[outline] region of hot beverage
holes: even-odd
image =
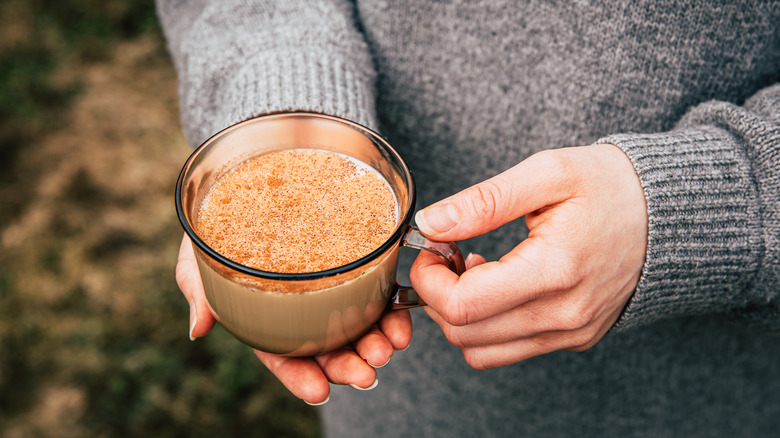
[[[199,207],[196,226],[199,235],[205,243],[222,255],[240,264],[260,270],[283,273],[318,272],[338,267],[366,256],[390,238],[398,223],[398,206],[390,186],[380,174],[362,162],[338,153],[314,149],[290,149],[262,154],[243,162],[221,177],[209,190]]]
[[[410,225],[415,203],[414,181],[406,163],[385,140],[368,129],[347,120],[312,113],[292,113],[263,116],[234,125],[207,140],[188,158],[177,181],[176,200],[177,214],[186,233],[191,237],[207,301],[218,322],[239,340],[262,351],[295,356],[313,355],[337,349],[357,340],[378,321],[386,310],[422,305],[412,288],[395,283],[398,252],[402,245],[435,252],[458,274],[465,268],[461,254],[453,243],[431,242]]]

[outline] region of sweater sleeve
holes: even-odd
[[[707,313],[720,313],[773,330],[780,329],[780,178],[780,83],[759,91],[741,106],[719,101],[706,102],[692,108],[671,132],[645,135],[625,134],[609,136],[598,141],[618,145],[633,162],[646,196],[649,218],[648,243],[645,266],[636,291],[614,329],[619,330],[648,323],[669,317]]]
[[[207,1],[203,0],[157,0],[157,9],[178,76],[182,126],[190,144],[196,146],[218,131],[238,122],[260,114],[296,110],[320,112],[343,117],[370,127],[375,127],[373,90],[375,74],[366,43],[357,25],[354,5],[348,1],[278,1],[254,2],[234,0]]]

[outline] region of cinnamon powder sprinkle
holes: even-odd
[[[365,256],[384,243],[393,233],[398,221],[397,202],[387,182],[375,171],[364,164],[336,153],[312,149],[292,149],[259,155],[240,164],[219,179],[206,195],[198,211],[197,232],[206,244],[222,255],[240,264],[262,270],[283,273],[315,272],[341,266]]]

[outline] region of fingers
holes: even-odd
[[[543,297],[489,319],[464,326],[454,326],[430,307],[425,310],[441,328],[448,340],[454,345],[461,348],[466,362],[475,369],[485,369],[504,366],[558,350],[583,351],[592,347],[604,336],[620,315],[622,308],[608,305],[596,305],[585,299],[576,300],[570,297],[590,297],[591,285],[583,285],[572,292]],[[631,281],[617,288],[620,296],[629,292],[635,287]],[[606,289],[613,289],[614,285],[602,285]]]
[[[412,336],[412,325],[411,316],[409,310],[398,310],[387,312],[380,320],[378,324],[381,331],[389,342],[393,349],[401,351],[407,349],[410,344]],[[382,366],[388,361],[381,362],[365,355],[361,355],[370,363],[377,367]]]
[[[377,325],[355,342],[352,349],[347,348],[316,356],[315,360],[320,366],[325,376],[331,383],[349,385],[357,389],[370,389],[377,385],[377,376],[375,368],[379,368],[387,364],[396,349],[400,350],[408,347],[411,340],[412,332],[411,318],[408,310],[387,312]]]
[[[548,295],[507,311],[494,317],[464,326],[456,326],[451,324],[434,309],[429,306],[425,311],[441,328],[450,343],[458,347],[464,348],[488,346],[492,344],[502,344],[543,335],[552,332],[558,333],[567,340],[561,344],[566,348],[577,348],[588,343],[592,338],[600,335],[604,326],[611,323],[613,313],[616,320],[620,310],[596,304],[587,299],[590,295],[582,287],[582,291]],[[571,299],[572,294],[583,299]]]
[[[567,156],[556,151],[545,151],[528,158],[505,172],[419,211],[415,217],[416,222],[423,234],[434,239],[451,241],[462,240],[486,233],[528,213],[565,199],[569,196],[574,185],[571,181],[573,173],[568,171],[570,161]]]
[[[310,404],[317,405],[327,401],[329,392],[329,384],[328,379],[318,363],[313,358],[301,358],[283,357],[255,350],[255,354],[260,360],[294,395]],[[179,256],[176,268],[176,280],[183,294],[190,305],[190,338],[193,340],[208,333],[216,322],[208,306],[191,242],[185,233],[180,247]]]
[[[384,366],[390,359],[394,351],[393,346],[384,334],[376,326],[355,343],[354,347],[359,356],[371,366],[377,368]]]
[[[636,276],[605,277],[595,276],[585,278],[571,269],[568,274],[546,278],[547,271],[541,269],[536,276],[530,267],[520,269],[527,269],[527,278],[517,274],[523,255],[514,251],[499,262],[483,263],[470,268],[459,278],[444,266],[438,257],[421,253],[412,268],[411,277],[417,291],[429,305],[424,309],[438,325],[451,343],[459,347],[479,347],[510,342],[533,337],[549,332],[574,333],[588,337],[600,334],[617,319],[625,301],[635,286]],[[551,267],[553,274],[568,270],[540,255],[530,258],[540,260]],[[579,346],[587,342],[578,341],[574,344],[563,343],[567,348]],[[548,252],[556,253],[551,247]]]
[[[351,386],[356,389],[366,390],[374,387],[378,384],[376,370],[352,350],[348,349],[343,349],[313,357],[287,357],[275,355],[256,350],[255,353],[258,358],[292,394],[311,405],[320,405],[328,401],[331,383]]]
[[[349,385],[356,389],[363,390],[371,389],[377,385],[376,370],[351,349],[343,349],[313,357],[286,357],[255,350],[255,354],[258,358],[292,394],[309,404],[315,406],[323,404],[329,400],[330,383],[345,385]]]
[[[447,285],[440,282],[440,291],[418,291],[430,304],[424,310],[440,327],[450,343],[461,348],[468,364],[478,370],[506,365],[558,350],[583,351],[595,345],[616,321],[623,309],[623,304],[636,286],[636,277],[622,277],[608,278],[597,276],[591,279],[575,282],[561,282],[558,289],[552,289],[536,295],[528,294],[529,300],[513,308],[508,306],[504,312],[478,320],[470,316],[465,318],[456,312],[465,310],[473,315],[480,314],[480,300],[453,306],[446,300],[459,293],[456,287],[447,291]],[[433,297],[438,298],[444,297],[445,311],[430,302]],[[439,263],[435,258],[426,261],[424,256],[415,263],[419,266],[430,262],[432,267]],[[465,273],[475,272],[488,263],[476,266]],[[494,289],[494,296],[504,295],[503,291]],[[512,284],[500,287],[507,287],[511,296]],[[446,267],[440,272],[446,274]]]
[[[300,358],[279,356],[259,351],[254,352],[260,360],[282,383],[292,393],[297,397],[312,405],[321,405],[329,399],[329,384],[349,385],[358,390],[372,389],[378,384],[376,368],[383,366],[389,361],[395,349],[403,349],[409,346],[412,331],[411,319],[408,311],[393,311],[384,315],[379,324],[354,343],[354,348],[345,348],[313,357]]]
[[[593,347],[611,327],[611,323],[595,322],[580,330],[544,332],[538,335],[504,343],[472,347],[465,347],[461,348],[465,360],[474,369],[482,370],[504,366],[519,362],[530,358],[561,350],[581,352]],[[619,316],[619,312],[606,315],[605,321],[614,321]]]
[[[375,386],[377,371],[353,350],[349,349],[343,349],[321,355],[315,356],[314,359],[319,365],[327,379],[333,384],[349,385],[357,389],[369,389]]]
[[[375,327],[355,343],[354,349],[344,349],[317,356],[304,358],[279,356],[255,350],[256,357],[296,396],[309,404],[318,405],[328,401],[330,383],[349,385],[354,388],[364,390],[374,388],[378,382],[375,367],[382,367],[389,361],[395,349],[401,350],[408,347],[412,337],[412,326],[409,311],[403,310],[386,313]],[[208,305],[190,239],[185,235],[182,240],[176,271],[177,282],[184,296],[190,304],[190,335],[192,339],[205,335],[216,323]]]
[[[354,343],[354,349],[363,360],[373,368],[380,368],[387,364],[396,350],[403,350],[409,347],[412,335],[412,325],[409,310],[400,310],[385,313],[376,326]],[[367,388],[356,382],[348,382],[360,388]]]
[[[195,256],[189,237],[185,234],[181,242],[176,270],[176,279],[180,289],[190,305],[190,317],[189,338],[193,340],[206,334],[212,329],[216,321],[210,310],[204,291]]]
[[[468,325],[497,315],[534,299],[544,291],[569,289],[569,281],[553,274],[562,261],[556,259],[557,252],[549,248],[544,248],[542,239],[527,239],[499,261],[485,262],[480,256],[478,262],[460,276],[450,271],[439,257],[424,251],[420,252],[410,271],[410,278],[413,286],[426,303],[440,314],[452,325]]]
[[[255,350],[255,354],[260,360],[280,381],[292,394],[310,404],[317,405],[325,403],[328,399],[330,390],[328,379],[318,363],[312,357],[303,358],[283,357]]]
[[[646,250],[647,214],[643,191],[632,164],[621,150],[611,145],[595,145],[587,147],[563,149],[537,154],[504,173],[444,200],[418,213],[417,220],[422,232],[436,240],[461,240],[485,233],[521,216],[525,216],[530,236],[497,262],[469,263],[469,268],[460,276],[451,272],[438,257],[422,252],[410,271],[413,287],[428,304],[426,311],[439,325],[452,344],[461,347],[468,363],[479,369],[504,365],[556,350],[580,351],[594,345],[617,320],[638,282]]]
[[[470,269],[479,265],[486,263],[485,258],[478,254],[469,253],[465,260],[466,269]]]
[[[556,317],[557,310],[555,300],[548,299],[532,302],[522,306],[514,308],[494,317],[466,325],[453,325],[443,316],[430,306],[425,309],[427,314],[439,325],[448,341],[455,346],[463,348],[485,346],[493,344],[501,344],[534,336],[538,334],[561,329]],[[570,324],[572,329],[577,328],[577,322],[573,320]]]

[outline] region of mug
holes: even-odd
[[[218,322],[238,340],[258,350],[288,356],[310,356],[334,350],[357,340],[375,324],[386,311],[425,305],[411,287],[399,285],[396,280],[397,258],[401,245],[429,251],[442,257],[450,269],[459,274],[466,270],[463,258],[455,243],[431,241],[411,224],[415,203],[415,184],[408,166],[395,149],[382,137],[364,126],[341,118],[314,113],[296,112],[260,116],[234,125],[214,135],[195,150],[185,163],[177,181],[175,199],[178,218],[192,242],[208,303]],[[390,238],[366,256],[339,267],[318,272],[282,273],[259,270],[232,261],[209,247],[197,234],[198,208],[207,192],[220,177],[245,160],[264,153],[297,148],[320,149],[346,155],[369,165],[388,181],[399,206],[398,223]]]

